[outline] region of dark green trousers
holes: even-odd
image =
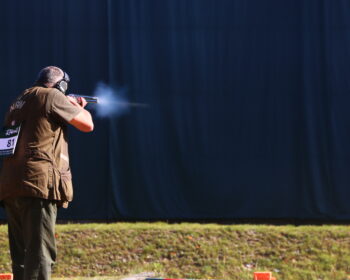
[[[12,262],[12,268],[14,276],[14,280],[44,280],[51,279],[51,270],[56,258],[55,227],[57,212],[57,206],[55,202],[38,198],[22,197],[5,199],[4,203],[8,222],[8,230],[10,250]]]

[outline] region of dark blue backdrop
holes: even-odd
[[[148,109],[134,109],[120,119],[96,119],[95,132],[87,135],[71,130],[70,147],[75,187],[75,199],[68,210],[62,210],[59,217],[70,219],[114,219],[118,218],[155,219],[190,218],[198,219],[275,218],[350,220],[350,114],[348,109],[350,102],[350,2],[346,0],[147,0],[49,0],[5,0],[0,3],[1,45],[0,88],[1,96],[0,113],[4,114],[10,101],[33,82],[39,69],[47,65],[59,65],[71,75],[73,92],[91,93],[97,82],[127,86],[129,100],[151,104]]]

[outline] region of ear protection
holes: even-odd
[[[68,84],[70,81],[70,79],[67,73],[65,72],[64,71],[64,75],[62,79],[56,83],[54,87],[61,91],[62,93],[66,93],[66,92],[68,88]]]

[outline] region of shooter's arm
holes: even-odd
[[[73,98],[68,97],[70,101],[73,105],[81,108],[81,112],[69,122],[72,125],[79,130],[83,132],[89,132],[93,131],[94,127],[93,121],[90,112],[83,108],[86,106],[87,102],[82,98],[81,103],[79,103]]]

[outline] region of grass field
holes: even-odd
[[[277,279],[311,279],[318,280],[337,279],[342,280],[347,279],[350,274],[350,226],[281,226],[247,225],[183,224],[147,223],[116,223],[112,224],[77,224],[57,225],[58,260],[54,272],[54,277],[64,279],[103,279],[120,279],[125,278],[129,275],[144,272],[153,272],[156,276],[172,278],[219,279],[247,279],[252,280],[253,271],[271,271]],[[6,225],[1,225],[0,230],[0,271],[5,272],[10,271],[10,262],[7,242]]]

